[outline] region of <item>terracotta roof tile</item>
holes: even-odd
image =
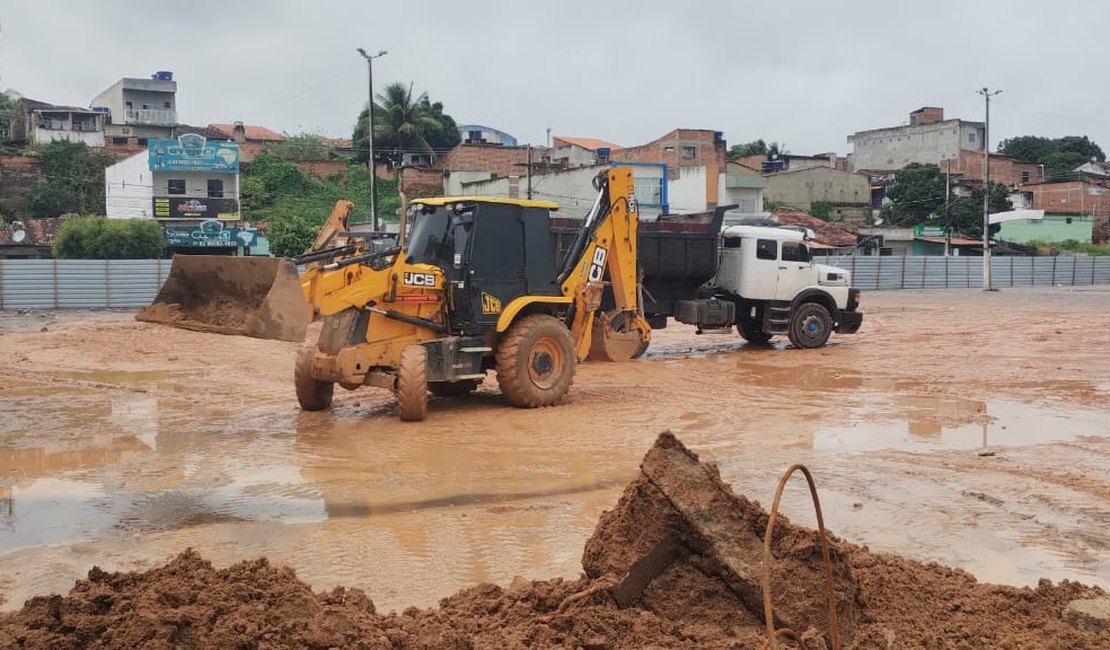
[[[846,246],[854,246],[857,242],[857,229],[849,224],[828,222],[807,213],[799,211],[774,211],[773,216],[780,224],[807,227],[815,232],[815,240],[819,243],[835,247]]]
[[[247,141],[279,141],[285,139],[282,134],[262,126],[252,125],[244,125],[244,136]],[[210,124],[209,127],[219,131],[228,137],[233,137],[234,133],[234,124]]]
[[[23,220],[26,237],[22,242],[15,242],[13,238],[15,229],[8,225],[0,228],[0,245],[51,246],[55,239],[62,225],[69,217],[47,217],[45,218],[35,218]]]
[[[554,136],[554,139],[560,140],[580,147],[591,151],[595,151],[599,148],[608,148],[615,151],[624,148],[620,146],[600,139],[583,137],[561,136]]]

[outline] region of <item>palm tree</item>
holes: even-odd
[[[376,151],[383,153],[392,151],[400,153],[408,151],[433,152],[427,138],[443,128],[430,109],[426,93],[415,95],[412,84],[406,85],[396,82],[386,86],[377,96],[374,105],[374,142]],[[360,115],[354,138],[359,149],[366,149],[367,113],[365,109]]]

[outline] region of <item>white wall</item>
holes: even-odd
[[[706,167],[681,167],[677,169],[677,177],[672,175],[669,185],[669,196],[670,212],[675,214],[704,211],[707,207],[707,190]],[[723,186],[723,177],[720,182]]]
[[[725,174],[722,174],[719,183],[719,192],[718,205],[727,205],[736,204],[740,206],[739,210],[746,215],[763,215],[763,188],[726,188],[726,181]]]
[[[74,142],[82,142],[91,147],[104,147],[105,142],[103,130],[93,131],[76,131],[65,129],[53,129],[35,128],[33,135],[33,141],[38,144],[46,144],[50,142],[62,140]]]
[[[936,164],[947,158],[955,158],[960,150],[982,150],[983,127],[958,120],[948,120],[932,124],[898,127],[856,133],[849,139],[853,146],[851,160],[855,170],[890,170],[899,169],[911,163]],[[968,132],[975,132],[975,142],[968,142]]]
[[[113,218],[152,218],[153,201],[152,174],[149,170],[148,152],[143,151],[106,168],[105,173],[106,199],[106,216]]]
[[[592,181],[601,170],[609,168],[605,164],[533,175],[533,199],[555,201],[559,206],[559,217],[583,218],[593,205],[598,193],[593,188]],[[446,189],[447,195],[474,195],[525,198],[527,194],[527,178],[501,178],[453,184],[450,178]],[[636,179],[661,178],[662,170],[658,168],[637,166],[632,168]],[[657,217],[659,210],[641,207],[640,218],[649,219]],[[638,195],[638,199],[645,202],[650,199]],[[702,190],[702,205],[704,210],[704,184]],[[452,172],[451,177],[455,177],[459,172]]]
[[[446,173],[444,184],[444,192],[446,196],[460,196],[472,192],[463,188],[468,184],[480,181],[487,181],[491,178],[491,173],[487,171],[450,171]],[[499,194],[496,196],[507,196],[507,194]]]

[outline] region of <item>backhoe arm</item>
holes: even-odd
[[[598,197],[566,257],[563,273],[560,278],[564,294],[574,298],[570,326],[579,360],[584,360],[594,348],[612,361],[631,358],[650,343],[650,327],[643,317],[637,282],[637,235],[638,213],[632,169],[625,167],[614,167],[597,178]],[[616,309],[598,314],[607,280],[611,287]],[[595,332],[595,322],[600,330]]]

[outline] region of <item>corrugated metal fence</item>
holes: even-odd
[[[168,275],[171,260],[0,260],[0,309],[109,308],[134,308],[150,304]],[[977,257],[891,257],[847,256],[829,258],[828,263],[852,271],[853,286],[866,290],[889,289],[981,288],[982,284],[982,259]],[[992,259],[992,284],[997,287],[1110,284],[1110,257],[1059,256],[1055,257],[996,257]]]
[[[951,257],[927,256],[893,257],[846,256],[829,258],[828,263],[852,271],[852,285],[864,290],[891,289],[982,288],[983,259],[979,257]],[[1110,284],[1110,257],[1056,256],[1052,257],[991,257],[992,286],[997,288],[1031,286]]]
[[[171,264],[171,260],[0,260],[0,309],[39,308],[43,309],[66,308],[115,308],[140,307],[150,304],[168,275]]]

